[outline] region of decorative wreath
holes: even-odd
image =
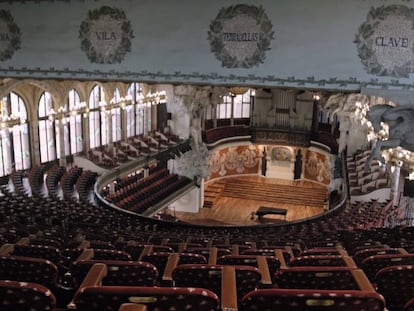
[[[238,5],[234,5],[220,10],[216,18],[211,22],[209,31],[208,32],[208,37],[211,46],[211,50],[222,63],[222,67],[235,68],[239,67],[244,68],[250,68],[263,62],[265,58],[265,51],[270,50],[270,45],[274,35],[271,22],[267,16],[262,6],[256,7],[258,6],[240,4]],[[222,32],[223,28],[223,23],[227,20],[243,14],[255,19],[260,26],[261,32],[261,37],[257,44],[257,49],[252,55],[242,60],[230,55],[226,49],[222,40],[223,36]]]
[[[354,41],[356,43],[358,50],[358,54],[367,72],[373,74],[380,76],[409,77],[407,76],[414,71],[414,62],[407,59],[406,63],[402,65],[397,65],[392,68],[385,68],[379,63],[375,52],[371,43],[369,43],[374,30],[380,22],[390,15],[396,15],[411,21],[414,28],[414,10],[402,5],[392,5],[388,6],[383,6],[376,8],[371,8],[367,16],[367,20],[359,28]]]
[[[95,63],[104,64],[121,63],[121,62],[126,54],[131,51],[131,39],[134,37],[130,21],[126,17],[124,11],[120,9],[105,6],[98,9],[89,11],[87,19],[82,22],[79,31],[79,37],[81,40],[81,50],[85,52],[91,62]],[[99,51],[97,51],[90,40],[90,33],[93,22],[98,20],[105,15],[109,16],[109,17],[122,23],[121,30],[122,28],[122,39],[119,47],[109,54],[104,54]]]
[[[14,19],[9,10],[0,10],[0,20],[2,20],[7,23],[8,28],[9,42],[8,46],[3,49],[0,53],[0,61],[4,61],[11,58],[16,50],[20,49],[21,39],[21,33],[20,29],[14,21]]]

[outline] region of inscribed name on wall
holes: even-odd
[[[126,17],[124,11],[120,9],[105,6],[98,9],[89,11],[87,17],[82,23],[79,30],[79,37],[81,41],[81,50],[85,52],[89,60],[93,63],[106,64],[121,63],[125,56],[131,49],[131,39],[134,38],[130,21]]]
[[[0,10],[0,61],[4,61],[10,59],[13,55],[16,50],[20,49],[21,39],[21,34],[20,29],[14,21],[14,19],[9,10]]]
[[[360,26],[354,42],[357,44],[358,54],[367,72],[373,74],[380,76],[408,77],[409,74],[414,72],[414,10],[405,6],[399,5],[391,5],[375,8],[371,8],[367,16],[367,20]]]
[[[208,37],[211,46],[211,50],[222,63],[222,67],[233,68],[250,68],[264,62],[266,56],[265,52],[271,49],[270,45],[274,35],[272,23],[267,16],[262,6],[246,5],[240,4],[221,9],[215,19],[211,22]]]

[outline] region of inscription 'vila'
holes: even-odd
[[[381,37],[376,37],[375,41],[375,45],[378,46],[383,47],[402,48],[408,48],[409,46],[408,42],[408,38],[396,37],[385,37],[379,36]]]
[[[104,41],[113,41],[117,39],[116,36],[115,32],[110,32],[103,31],[99,32],[95,32],[97,39],[97,40]]]

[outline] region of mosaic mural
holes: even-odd
[[[260,151],[257,145],[245,146],[229,147],[214,151],[210,153],[209,162],[209,166],[210,174],[209,179],[212,179],[227,176],[243,174],[257,174],[259,169],[260,159]]]
[[[325,155],[311,150],[307,150],[305,156],[305,179],[313,180],[320,183],[329,184],[330,182],[330,158]]]

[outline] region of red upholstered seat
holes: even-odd
[[[58,280],[58,270],[55,264],[50,261],[44,259],[18,256],[2,256],[0,259],[0,279],[5,280],[10,280],[24,282],[32,282],[40,284],[50,289],[52,289],[56,287]]]
[[[129,286],[154,286],[158,276],[158,272],[155,266],[147,262],[127,261],[101,260],[80,260],[73,263],[70,268],[70,272],[75,281],[75,284],[80,285],[92,266],[96,263],[103,263],[107,265],[108,273],[102,281],[102,285]]]
[[[74,297],[74,303],[78,311],[117,311],[122,304],[128,302],[133,302],[147,305],[148,311],[163,310],[176,310],[211,311],[220,310],[220,302],[218,296],[212,292],[206,289],[196,288],[182,288],[144,287],[105,286],[104,286],[91,286],[83,289]]]
[[[340,255],[317,255],[313,256],[312,255],[308,256],[301,256],[293,258],[288,265],[292,267],[305,266],[348,266],[348,258],[352,261],[350,257],[348,257]]]
[[[414,295],[413,298],[408,301],[404,306],[404,307],[403,311],[414,311]]]
[[[364,259],[375,255],[396,254],[402,253],[400,252],[402,251],[398,248],[380,247],[382,248],[374,248],[362,249],[354,253],[353,258],[357,265],[360,266]]]
[[[0,280],[0,310],[5,311],[52,311],[56,310],[56,299],[52,292],[47,288],[39,284],[33,283],[4,280]]]
[[[383,295],[386,301],[387,307],[388,310],[393,311],[402,310],[404,306],[410,299],[414,297],[414,266],[410,265],[399,265],[397,266],[392,266],[384,268],[378,271],[375,277],[375,282],[377,285],[377,291]]]
[[[296,289],[261,289],[248,293],[242,300],[239,310],[244,311],[303,311],[307,310],[330,311],[384,311],[385,301],[381,295],[373,291],[359,291],[347,290],[343,291],[335,290],[318,290]]]
[[[221,296],[222,284],[222,271],[225,266],[223,265],[186,264],[177,266],[172,272],[172,276],[175,286],[180,287],[200,287],[208,289]],[[235,270],[237,294],[239,301],[246,294],[260,286],[262,277],[259,269],[249,266],[234,266]]]
[[[141,260],[144,262],[148,262],[152,264],[157,268],[158,272],[158,280],[160,281],[164,274],[165,268],[169,258],[172,253],[165,253],[161,252],[159,253],[155,253],[148,255],[143,256]],[[182,253],[179,256],[178,264],[207,264],[207,259],[203,256],[198,254]]]
[[[327,289],[336,290],[358,290],[360,289],[353,273],[354,268],[342,267],[312,267],[293,267],[279,270],[276,274],[276,283],[279,288],[292,289],[318,289],[329,290]]]
[[[121,260],[128,261],[132,260],[131,256],[127,253],[123,251],[112,250],[106,249],[93,249],[94,254],[93,259],[96,260]]]
[[[253,255],[227,255],[221,257],[217,259],[217,264],[226,265],[231,265],[235,266],[240,265],[246,265],[255,267],[259,267],[258,266],[257,256]],[[265,255],[268,266],[271,278],[272,276],[272,279],[280,267],[280,262],[276,257],[272,256],[266,256]]]
[[[363,260],[361,267],[371,282],[374,282],[375,280],[376,273],[383,268],[390,266],[401,265],[414,265],[414,254],[387,254],[383,255],[377,255],[371,256]]]

